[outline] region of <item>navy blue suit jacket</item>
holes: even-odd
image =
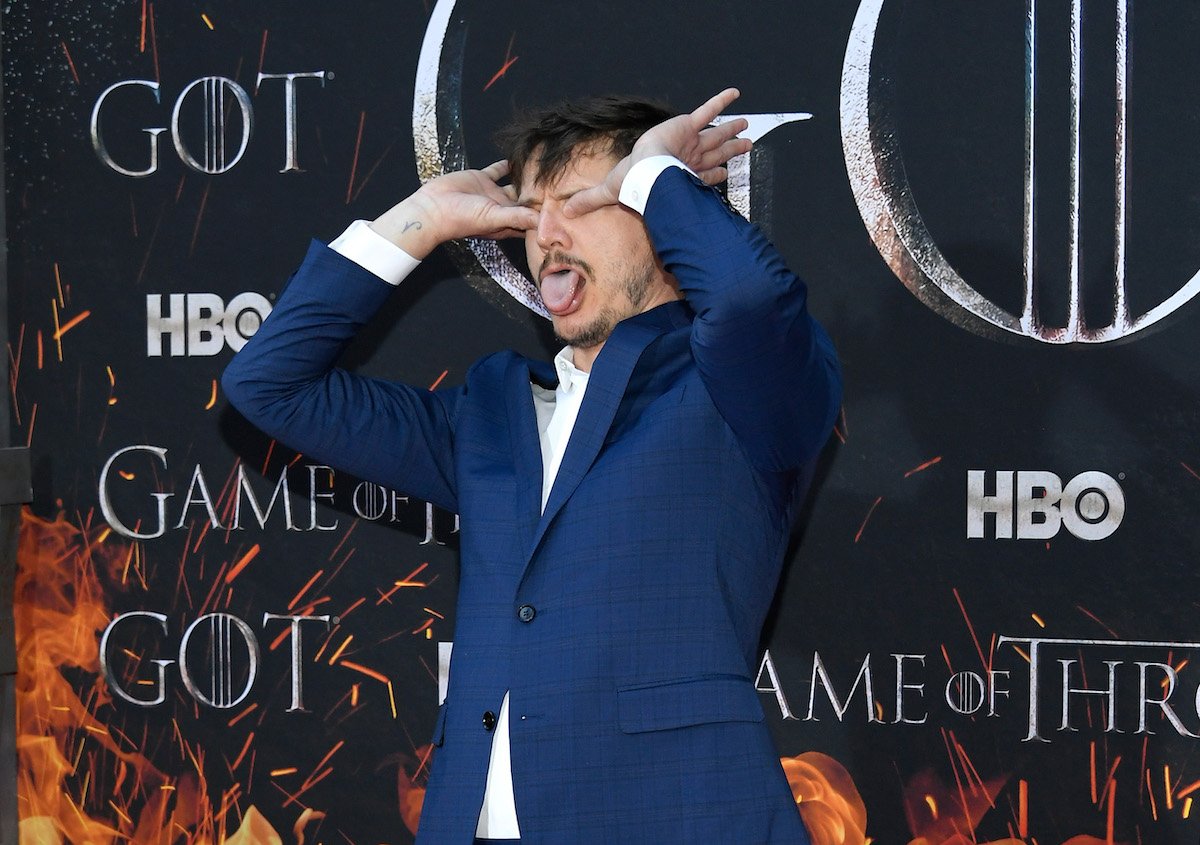
[[[492,737],[480,719],[510,691],[510,737],[516,810],[525,843],[807,843],[753,684],[758,637],[778,581],[792,520],[840,404],[840,374],[830,340],[806,311],[806,289],[764,237],[688,173],[670,167],[655,182],[644,217],[653,245],[687,297],[618,323],[595,362],[587,392],[544,512],[540,509],[541,459],[530,381],[553,385],[553,367],[503,351],[473,365],[463,386],[432,391],[354,375],[333,366],[342,350],[392,288],[325,246],[315,243],[269,318],[228,368],[223,384],[233,404],[263,430],[318,460],[434,503],[461,516],[461,577],[450,684],[435,729],[435,754],[418,837],[420,843],[470,843],[480,811]]]

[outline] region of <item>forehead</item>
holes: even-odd
[[[537,173],[538,155],[531,156],[522,173],[520,197],[521,201],[538,200],[546,196],[564,198],[578,191],[601,183],[617,162],[617,158],[607,151],[581,147],[575,150],[562,171],[549,178],[540,181],[536,179]]]

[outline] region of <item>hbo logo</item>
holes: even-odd
[[[1090,471],[1079,474],[1064,486],[1058,475],[1045,471],[1000,471],[992,473],[994,494],[986,494],[988,472],[969,469],[967,476],[967,538],[985,538],[985,514],[993,514],[995,519],[994,538],[1009,539],[1015,537],[1021,539],[1050,539],[1057,535],[1063,525],[1077,538],[1090,541],[1101,540],[1111,535],[1121,523],[1125,513],[1125,497],[1116,480],[1102,472]]]
[[[147,353],[149,357],[162,357],[165,344],[171,357],[218,355],[227,345],[236,352],[241,349],[271,311],[271,303],[262,294],[247,292],[235,296],[227,305],[218,295],[205,293],[170,294],[165,314],[161,294],[147,294]]]

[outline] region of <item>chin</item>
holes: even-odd
[[[555,323],[554,327],[556,335],[560,342],[575,349],[590,349],[603,343],[611,334],[616,321],[604,313],[590,320],[582,319],[574,320],[570,319]],[[579,315],[570,315],[574,317]]]

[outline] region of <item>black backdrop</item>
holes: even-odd
[[[670,3],[175,3],[70,1],[8,4],[3,16],[13,432],[34,450],[36,500],[25,521],[19,590],[21,823],[29,835],[54,828],[77,840],[164,829],[193,841],[218,832],[257,840],[267,829],[326,842],[411,841],[438,694],[439,646],[454,640],[455,518],[320,467],[256,433],[222,400],[214,380],[315,237],[330,239],[355,217],[374,217],[443,164],[491,162],[490,133],[519,105],[611,90],[660,96],[685,109],[730,83],[743,89],[738,114],[792,114],[760,139],[749,167],[750,211],[811,285],[811,307],[833,335],[843,362],[847,395],[765,636],[758,682],[780,753],[819,841],[837,842],[837,819],[879,842],[1107,839],[1163,843],[1195,841],[1190,792],[1199,781],[1193,519],[1200,499],[1194,281],[1200,262],[1200,166],[1195,162],[1198,10],[1184,2],[1078,4],[1078,75],[1072,76],[1072,3],[946,4],[913,0],[715,4],[683,10]],[[544,321],[504,292],[466,248],[433,255],[347,355],[349,366],[416,384],[454,383],[478,356],[505,346],[548,358],[555,348]],[[1042,331],[1021,319],[1027,260],[1041,326],[1069,326],[1071,276],[1080,290],[1077,333]],[[1112,327],[1114,278],[1124,275],[1130,325]],[[263,615],[308,616],[294,652],[288,622]]]

